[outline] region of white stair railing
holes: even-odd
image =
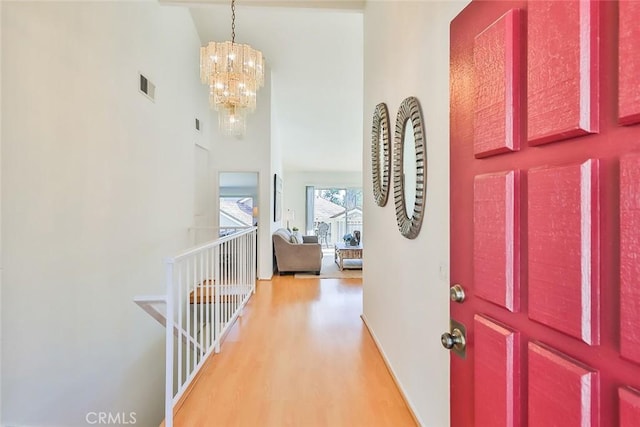
[[[140,297],[133,300],[166,327],[166,377],[165,400],[165,427],[172,427],[174,407],[187,389],[209,355],[220,351],[221,342],[255,291],[256,277],[256,227],[250,227],[189,250],[165,260],[167,293],[165,297]],[[164,301],[166,308],[164,314],[159,307]]]

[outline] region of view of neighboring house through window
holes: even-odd
[[[219,236],[225,236],[239,229],[257,225],[258,215],[257,207],[259,203],[258,194],[258,172],[220,172],[218,184],[219,206]]]
[[[255,219],[253,215],[253,210],[254,202],[252,197],[219,197],[220,213],[219,222],[221,235],[226,235],[236,230],[236,229],[254,225],[255,223]]]
[[[313,233],[318,235],[320,243],[325,247],[332,247],[335,243],[342,242],[345,234],[353,234],[354,230],[362,231],[362,208],[363,194],[361,188],[316,188],[314,192],[314,214]]]

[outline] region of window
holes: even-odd
[[[345,234],[352,233],[356,230],[362,231],[362,206],[363,194],[361,188],[337,188],[316,188],[314,200],[314,233],[319,236],[319,239],[323,245],[330,246],[338,242],[342,242]]]

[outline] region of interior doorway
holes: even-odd
[[[258,172],[221,172],[219,176],[218,217],[219,235],[223,236],[231,233],[238,229],[258,225]]]

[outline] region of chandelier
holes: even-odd
[[[256,94],[258,89],[264,85],[264,61],[262,53],[248,45],[235,43],[235,0],[231,0],[232,26],[231,41],[219,42],[210,42],[207,46],[201,47],[200,60],[200,71],[202,83],[209,85],[209,99],[211,107],[218,111],[219,127],[224,134],[242,136],[246,129],[246,118],[247,112],[253,112],[256,107]]]

